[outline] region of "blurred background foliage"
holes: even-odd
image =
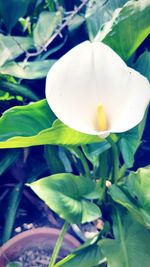
[[[31,192],[24,188],[25,183],[47,175],[65,172],[71,172],[75,174],[84,174],[85,166],[91,170],[94,175],[100,172],[100,155],[105,151],[110,152],[109,144],[105,141],[99,144],[89,145],[94,140],[84,136],[74,136],[66,148],[66,142],[64,134],[61,138],[61,143],[57,143],[57,130],[54,138],[49,127],[62,127],[62,131],[66,130],[58,122],[54,125],[55,117],[50,110],[45,99],[45,78],[48,71],[55,61],[74,46],[88,39],[102,41],[114,49],[126,62],[129,66],[133,67],[143,74],[150,80],[150,1],[102,0],[70,0],[0,0],[0,112],[1,116],[0,121],[0,204],[1,213],[0,220],[2,243],[10,238],[14,224],[18,208],[24,208],[24,201],[30,201]],[[118,144],[120,151],[121,160],[130,168],[138,169],[137,167],[149,164],[150,146],[149,128],[147,123],[142,141],[140,141],[142,132],[139,128],[134,129],[128,133],[120,135]],[[133,161],[134,154],[140,142],[141,145],[136,154],[136,162],[133,167]],[[132,147],[128,147],[128,139],[132,140]],[[75,149],[74,145],[79,145]]]

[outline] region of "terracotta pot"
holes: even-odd
[[[39,244],[44,248],[54,247],[60,231],[58,229],[46,227],[39,227],[41,228],[37,228],[30,230],[24,232],[19,234],[12,238],[3,245],[0,249],[0,267],[5,267],[8,262],[14,260],[19,256],[26,250],[33,247],[37,246]],[[63,243],[62,247],[68,252],[68,254],[80,245],[80,242],[72,236],[70,234],[66,234]]]

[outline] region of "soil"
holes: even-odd
[[[50,259],[51,254],[52,256],[53,248],[44,249],[39,247],[32,247],[32,249],[28,249],[22,253],[19,257],[14,260],[22,264],[23,267],[47,267],[49,263]],[[69,252],[64,249],[61,249],[58,256],[57,261],[59,261],[66,256],[67,256],[68,253]]]

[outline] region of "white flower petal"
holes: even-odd
[[[150,99],[150,85],[147,79],[142,75],[138,72],[133,69],[129,68],[128,69],[130,73],[130,77],[126,90],[126,98],[124,98],[124,109],[118,115],[116,120],[112,126],[111,132],[115,132],[115,133],[119,132],[123,132],[128,130],[139,124],[141,120],[142,120],[146,109],[149,103]]]
[[[142,118],[146,107],[149,101],[150,95],[149,83],[143,76],[133,70],[129,69],[120,57],[110,48],[103,43],[86,41],[77,46],[72,49],[59,60],[55,64],[50,70],[47,77],[46,86],[46,94],[47,100],[51,108],[59,119],[68,126],[76,130],[84,133],[98,135],[105,138],[110,132],[120,132],[125,131],[135,126]],[[97,107],[100,103],[103,105],[108,123],[108,131],[100,131],[97,127]],[[140,107],[139,103],[140,98],[143,101]]]
[[[47,100],[52,109],[59,119],[66,124],[73,128],[82,132],[90,132],[92,135],[94,132],[93,121],[95,115],[93,111],[94,106],[91,100],[92,96],[92,89],[91,91],[92,83],[92,73],[93,73],[91,61],[92,62],[91,46],[90,42],[85,42],[78,46],[77,46],[71,50],[60,59],[56,63],[50,70],[47,77],[46,88],[46,94]]]

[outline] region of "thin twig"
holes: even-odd
[[[43,52],[47,50],[47,48],[52,42],[56,37],[61,36],[62,38],[62,33],[61,33],[64,28],[70,23],[76,14],[78,14],[81,9],[87,4],[89,0],[83,0],[81,4],[77,7],[76,6],[74,10],[71,14],[60,27],[47,41],[41,49],[36,52],[31,53],[27,52],[26,55],[25,62],[27,62],[30,57],[34,57],[39,55]]]

